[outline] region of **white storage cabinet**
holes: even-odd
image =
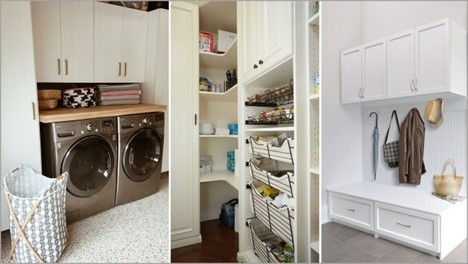
[[[37,82],[94,82],[94,76],[93,64],[94,56],[94,2],[63,2],[32,2],[31,7],[34,41],[36,73],[36,78]]]

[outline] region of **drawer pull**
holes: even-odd
[[[348,211],[355,212],[355,210],[356,209],[346,208]]]
[[[411,225],[400,223],[402,222],[398,221],[397,224],[404,227],[411,228]]]

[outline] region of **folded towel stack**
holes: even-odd
[[[140,100],[141,92],[139,84],[125,84],[121,85],[97,85],[98,91],[99,105],[111,105],[132,104],[139,104]]]

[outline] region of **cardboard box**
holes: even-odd
[[[199,50],[201,51],[210,52],[214,52],[214,38],[212,34],[204,32],[200,32],[199,35]]]
[[[218,30],[218,39],[217,52],[227,52],[227,51],[235,40],[238,34],[221,30]]]

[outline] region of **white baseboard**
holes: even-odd
[[[330,222],[330,220],[328,216],[328,204],[322,204],[321,207],[321,216],[320,223],[323,224]]]
[[[171,249],[173,249],[186,246],[195,244],[203,242],[202,241],[202,236],[200,235],[192,237],[191,237],[173,241],[171,241]]]

